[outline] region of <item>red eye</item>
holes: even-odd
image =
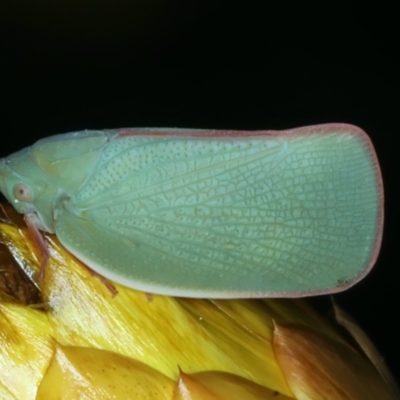
[[[19,183],[13,186],[13,194],[16,200],[23,202],[32,202],[33,200],[33,192],[30,186],[27,185],[23,183]]]

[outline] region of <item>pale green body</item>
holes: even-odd
[[[339,291],[351,285],[364,276],[374,262],[379,248],[382,226],[382,189],[377,161],[368,138],[360,129],[347,125],[326,125],[281,132],[230,132],[160,129],[87,131],[50,137],[0,161],[0,189],[19,212],[39,216],[38,227],[56,234],[63,245],[95,271],[124,285],[148,292],[190,297],[292,297]],[[21,183],[30,187],[33,193],[20,191],[29,200],[15,198],[15,185]]]

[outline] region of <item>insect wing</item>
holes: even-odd
[[[356,128],[345,126],[326,126],[278,133],[231,135],[227,137],[221,134],[163,134],[158,131],[146,135],[136,132],[115,135],[103,152],[98,165],[84,187],[57,207],[56,233],[60,240],[69,250],[99,273],[124,285],[149,292],[180,296],[225,298],[240,297],[291,297],[338,291],[360,279],[372,265],[379,246],[382,216],[379,171],[368,138]]]

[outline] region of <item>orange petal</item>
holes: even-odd
[[[297,399],[329,400],[378,400],[386,400],[393,399],[388,388],[377,371],[367,359],[349,346],[304,327],[294,326],[276,326],[274,334],[274,346],[277,359],[292,391]]]
[[[210,372],[204,372],[192,374],[186,374],[181,371],[179,384],[173,400],[261,400],[272,399],[289,400],[291,398],[274,391],[243,378],[227,373],[214,371]]]

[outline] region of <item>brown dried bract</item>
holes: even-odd
[[[14,261],[4,263],[3,250],[1,256],[2,263],[0,269],[0,293],[12,298],[17,302],[23,304],[37,304],[41,302],[40,293],[37,288],[30,280]]]
[[[6,299],[12,301],[23,304],[41,304],[41,298],[40,291],[20,267],[8,249],[4,244],[0,244],[0,298]],[[1,204],[0,213],[0,217],[1,219],[17,225],[23,224],[21,216],[17,214],[8,204]]]

